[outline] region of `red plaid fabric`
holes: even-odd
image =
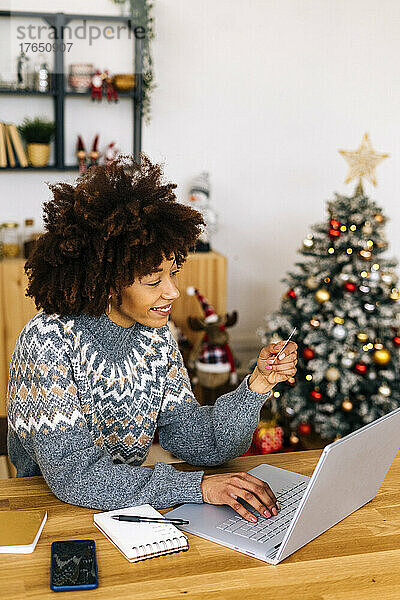
[[[226,352],[223,347],[219,346],[212,347],[206,343],[203,343],[200,355],[199,356],[199,362],[209,364],[216,364],[225,363],[229,362]]]

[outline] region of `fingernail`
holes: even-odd
[[[286,357],[285,353],[281,353],[279,356],[279,360],[281,360]]]
[[[252,522],[257,522],[257,518],[255,516],[251,516],[250,519]]]
[[[276,508],[274,506],[272,509],[272,514],[275,516],[279,515],[278,514],[278,512]]]
[[[278,511],[281,507],[281,506],[279,502],[277,500],[276,504]]]
[[[268,365],[266,365],[265,369],[268,370],[272,370],[272,366]]]
[[[263,514],[268,518],[271,517],[271,513],[267,510],[265,510]]]

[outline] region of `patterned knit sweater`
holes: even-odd
[[[40,312],[21,331],[12,357],[7,397],[9,454],[19,477],[42,475],[57,498],[72,504],[106,510],[147,503],[160,508],[183,502],[203,502],[200,484],[204,471],[181,472],[164,463],[157,463],[154,468],[141,466],[149,450],[157,427],[161,446],[192,465],[216,465],[240,454],[248,448],[254,430],[258,422],[260,409],[268,396],[253,392],[248,388],[247,379],[233,392],[220,397],[213,407],[199,405],[193,395],[181,355],[167,325],[158,329],[136,323],[130,328],[119,327],[105,315],[97,318],[86,315],[61,317]]]

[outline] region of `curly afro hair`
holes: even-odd
[[[115,292],[120,301],[121,290],[147,274],[154,272],[164,258],[175,257],[178,266],[182,265],[189,251],[202,231],[204,223],[199,212],[177,202],[174,192],[175,184],[162,182],[162,170],[160,165],[151,163],[148,157],[141,155],[141,162],[137,163],[129,156],[120,157],[110,164],[93,167],[74,184],[58,183],[49,186],[54,196],[44,206],[45,233],[38,239],[33,252],[25,264],[25,269],[29,280],[26,295],[35,299],[36,309],[43,309],[46,313],[64,315],[84,313],[99,317],[106,310],[109,294]]]

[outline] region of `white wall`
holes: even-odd
[[[239,309],[240,321],[231,334],[236,343],[258,344],[255,332],[267,311],[276,310],[285,287],[280,280],[299,257],[296,253],[311,224],[326,219],[325,204],[335,191],[350,194],[354,185],[343,185],[348,167],[336,149],[357,149],[364,131],[368,131],[375,149],[391,155],[377,170],[379,188],[365,184],[366,191],[381,205],[390,220],[387,231],[391,254],[400,257],[400,239],[396,234],[400,227],[399,188],[395,173],[400,163],[400,84],[398,74],[400,4],[393,0],[201,0],[155,0],[156,35],[154,54],[157,89],[153,95],[151,124],[143,129],[143,148],[152,159],[165,162],[165,176],[178,183],[181,198],[187,193],[191,178],[203,170],[211,171],[213,204],[220,215],[221,227],[214,241],[215,249],[229,256],[228,309]],[[48,197],[42,174],[6,173],[1,173],[0,221],[39,215],[42,202]],[[128,143],[127,126],[131,112],[120,103],[116,117],[115,107],[101,107],[101,117],[82,101],[71,100],[69,119],[72,131],[68,149],[72,157],[75,135],[84,118],[88,138],[105,124],[114,123],[106,135],[114,135],[123,150]],[[76,1],[36,0],[35,10],[118,13],[118,9],[108,0],[88,0],[85,7]],[[0,98],[0,120],[17,119],[22,113],[15,100]],[[111,54],[105,44],[99,50],[98,63],[107,66]],[[73,176],[50,172],[46,177],[50,182]],[[27,8],[30,2],[13,2],[13,9]]]

